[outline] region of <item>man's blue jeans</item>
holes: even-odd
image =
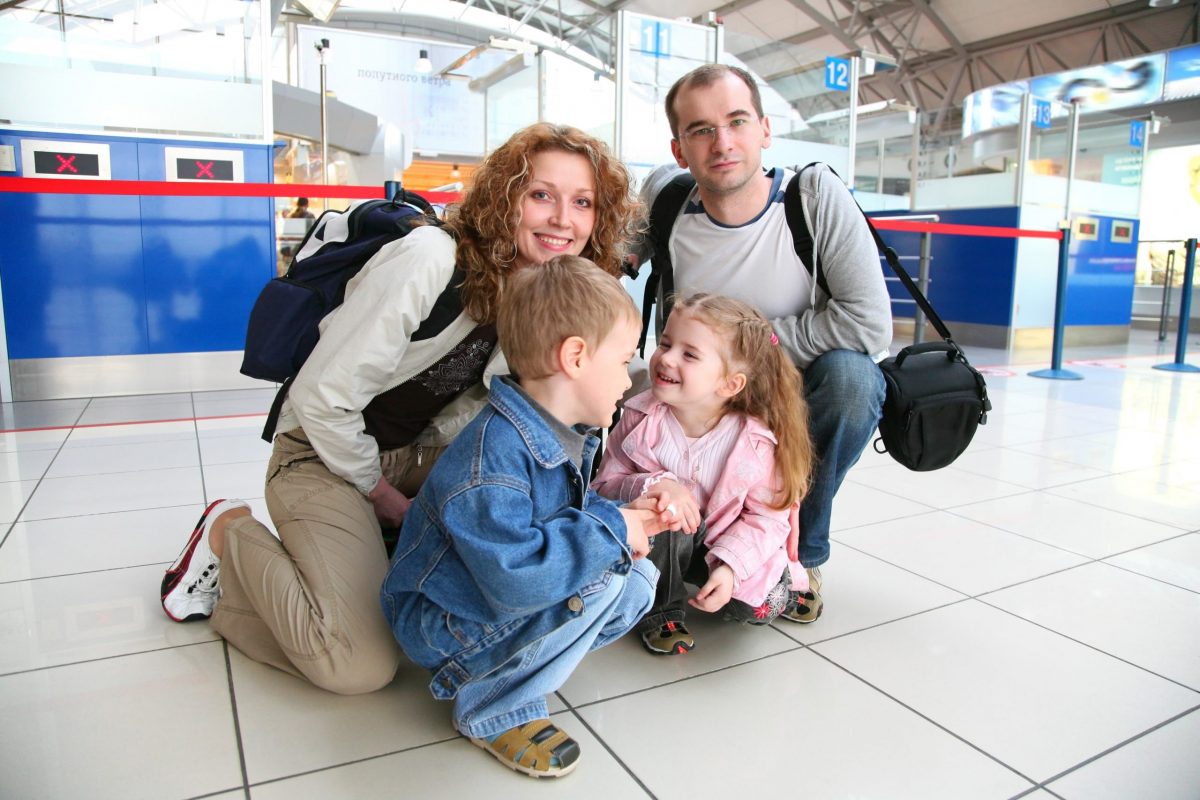
[[[833,499],[849,469],[854,465],[876,431],[885,395],[885,383],[879,367],[866,354],[845,350],[833,350],[819,357],[803,370],[805,393],[809,407],[811,436],[817,460],[809,492],[800,508],[800,542],[799,559],[807,569],[825,564],[830,555],[829,536]]]
[[[653,601],[659,571],[645,558],[635,562],[627,575],[610,574],[607,584],[593,592],[583,591],[585,608],[582,614],[543,638],[530,644],[490,674],[473,679],[461,686],[455,699],[454,713],[455,725],[460,732],[470,737],[488,737],[534,720],[548,717],[546,695],[560,688],[588,652],[605,646],[631,630],[649,610]]]

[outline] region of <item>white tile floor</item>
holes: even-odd
[[[557,721],[581,742],[585,757],[573,777],[539,783],[506,771],[452,733],[447,707],[430,698],[422,671],[405,664],[391,687],[367,697],[336,697],[248,659],[226,646],[204,623],[171,624],[158,607],[157,584],[206,501],[226,494],[248,497],[262,519],[262,473],[269,448],[256,438],[271,390],[25,403],[0,406],[0,796],[7,798],[221,798],[526,797],[683,798],[785,796],[820,798],[1200,798],[1200,392],[1200,377],[1151,370],[1173,352],[1142,337],[1134,347],[1068,351],[1082,382],[1038,381],[1002,351],[972,351],[973,362],[988,366],[996,410],[967,455],[940,473],[914,474],[869,451],[854,469],[836,503],[833,559],[825,569],[827,612],[817,624],[751,630],[697,618],[698,649],[684,657],[653,658],[629,637],[588,658],[551,704]]]

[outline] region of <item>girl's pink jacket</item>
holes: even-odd
[[[725,467],[711,492],[707,509],[702,509],[706,524],[705,545],[710,549],[706,557],[710,570],[721,562],[731,567],[737,579],[732,597],[753,606],[761,606],[771,588],[779,581],[785,566],[789,567],[793,591],[807,591],[808,579],[802,564],[788,559],[786,545],[791,524],[795,524],[795,514],[769,507],[778,483],[774,458],[776,438],[758,419],[740,413],[727,413],[714,431],[724,426],[741,427]],[[672,412],[648,390],[625,403],[620,423],[612,430],[598,475],[591,485],[599,494],[628,503],[642,494],[649,480],[668,476],[692,490],[691,482],[667,470],[655,457],[653,449],[662,436],[668,435],[666,415]]]

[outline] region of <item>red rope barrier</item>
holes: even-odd
[[[920,233],[927,232],[954,235],[1012,238],[1039,238],[1061,240],[1062,236],[1061,231],[1043,231],[1006,227],[998,227],[892,219],[872,217],[872,222],[879,230],[891,230]]]
[[[0,177],[0,191],[24,193],[93,195],[178,196],[221,197],[310,197],[344,199],[371,199],[384,197],[383,186],[320,185],[275,183],[191,182],[108,180]],[[421,191],[421,195],[432,203],[449,203],[461,199],[461,194],[456,192],[431,192]]]
[[[0,192],[90,195],[237,197],[306,197],[348,199],[371,199],[384,197],[383,186],[210,182],[205,181],[187,182],[82,179],[70,180],[45,178],[0,177]],[[1009,238],[1037,238],[1061,240],[1061,231],[1043,231],[1006,227],[998,227],[880,218],[871,218],[877,229],[910,232]],[[421,195],[431,202],[444,204],[461,200],[461,193],[421,191]]]

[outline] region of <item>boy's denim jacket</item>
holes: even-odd
[[[401,646],[413,660],[435,673],[431,687],[436,697],[451,698],[466,679],[491,672],[528,645],[584,613],[588,596],[630,570],[632,561],[619,505],[590,490],[583,474],[590,474],[599,441],[590,435],[584,445],[583,469],[570,461],[555,434],[532,406],[506,379],[492,381],[488,404],[442,454],[406,516],[393,560],[381,592],[383,609]]]

